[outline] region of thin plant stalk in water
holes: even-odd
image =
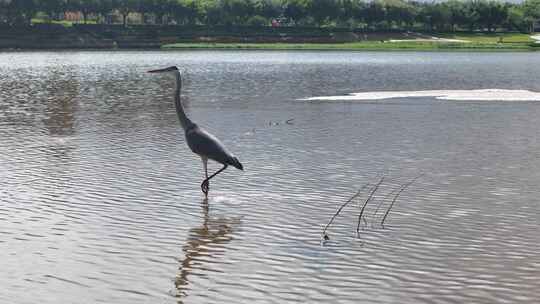
[[[383,182],[385,177],[383,176],[382,176],[378,183],[373,187],[368,197],[365,201],[363,205],[359,214],[357,228],[356,230],[357,234],[359,233],[362,216],[366,207],[368,203],[372,198],[375,193]]]
[[[392,190],[391,192],[384,196],[380,203],[378,205],[372,216],[376,216],[378,212],[386,200],[386,199],[397,192],[401,187],[401,186],[396,189]]]
[[[398,188],[394,189],[389,193],[384,196],[378,204],[376,209],[372,215],[372,216],[374,219],[382,206],[386,202],[388,198],[395,194],[401,187],[401,184]],[[373,222],[372,220],[372,228],[374,227]],[[364,219],[365,221],[365,216]],[[366,224],[367,226],[367,223]]]
[[[421,174],[419,175],[409,182],[401,186],[401,187],[394,197],[389,207],[385,213],[381,221],[381,225],[383,229],[384,227],[384,223],[389,213],[397,200],[397,199],[402,192],[412,184],[419,178],[424,174]]]
[[[343,204],[340,207],[332,217],[323,230],[323,238],[326,240],[330,239],[326,233],[326,232],[329,227],[337,216],[342,210],[342,209],[360,195],[364,189],[368,187],[369,184],[366,184],[361,188],[351,197]]]

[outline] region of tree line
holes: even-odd
[[[474,30],[488,31],[503,30],[534,31],[534,23],[540,22],[540,0],[526,0],[521,3],[511,3],[494,0],[450,0],[439,2],[427,2],[396,0],[375,0],[371,1],[357,0],[0,0],[0,23],[17,24],[29,24],[34,17],[39,14],[47,16],[48,20],[62,20],[67,12],[77,12],[81,14],[84,24],[90,20],[100,23],[128,23],[130,14],[139,13],[141,23],[192,25],[243,25],[256,26],[275,25],[360,28],[372,30],[422,30],[437,31]]]

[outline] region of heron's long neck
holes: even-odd
[[[193,124],[189,118],[187,117],[185,113],[182,105],[180,96],[182,83],[181,79],[181,75],[178,71],[176,74],[176,89],[174,95],[175,105],[177,114],[181,125],[183,129],[187,129],[189,127]]]

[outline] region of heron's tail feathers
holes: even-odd
[[[240,162],[236,157],[231,157],[228,162],[228,164],[240,170],[243,170],[243,166]]]

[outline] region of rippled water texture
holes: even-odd
[[[539,131],[540,103],[532,101],[443,101],[430,96],[359,102],[341,101],[299,101],[312,96],[341,96],[352,92],[499,89],[540,91],[540,53],[469,54],[457,53],[225,52],[56,52],[0,53],[0,303],[374,303],[531,303],[540,299],[540,144]],[[206,205],[199,186],[203,176],[201,160],[188,150],[171,101],[172,80],[166,76],[147,74],[145,70],[177,64],[186,74],[183,95],[188,115],[219,137],[244,164],[245,172],[230,168],[211,182],[210,199]],[[337,208],[365,183],[374,183],[383,172],[387,179],[365,211],[367,222],[358,239],[355,232],[359,206],[367,194],[345,208],[328,231],[330,241],[320,246],[321,231]],[[382,230],[374,209],[387,193],[421,173],[425,174],[400,195]]]

